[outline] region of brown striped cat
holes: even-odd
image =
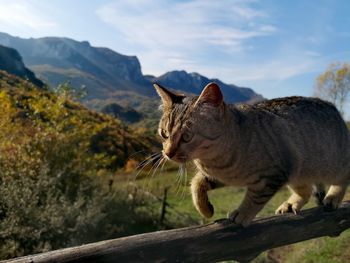
[[[214,83],[209,83],[198,97],[186,96],[172,92],[157,84],[154,85],[162,100],[163,115],[159,124],[159,133],[163,141],[163,155],[167,158],[179,163],[193,161],[198,171],[191,183],[192,198],[194,205],[201,215],[208,218],[213,215],[214,209],[208,199],[207,191],[214,188],[217,183],[228,185],[245,186],[247,190],[244,199],[238,208],[229,214],[229,218],[238,224],[248,225],[271,198],[283,185],[288,184],[292,194],[276,211],[277,215],[289,212],[298,213],[307,202],[312,194],[313,186],[317,186],[317,194],[319,201],[328,209],[336,209],[342,201],[347,187],[350,182],[350,136],[342,117],[332,104],[315,98],[297,97],[289,97],[263,101],[252,105],[230,105],[225,103],[219,87]],[[324,184],[331,185],[325,196]]]

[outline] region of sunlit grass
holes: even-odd
[[[188,215],[194,219],[199,224],[208,223],[221,218],[225,218],[229,212],[238,207],[244,196],[245,188],[229,187],[225,187],[209,191],[209,198],[215,209],[215,214],[210,220],[202,218],[195,209],[192,204],[191,196],[189,187],[191,178],[193,177],[193,171],[189,171],[188,181],[186,182],[177,180],[178,172],[174,166],[170,166],[170,169],[164,169],[163,174],[155,173],[151,179],[149,171],[141,173],[138,180],[130,179],[124,180],[124,184],[128,183],[132,182],[145,191],[149,192],[161,198],[166,187],[169,188],[167,201],[170,206],[178,212]],[[350,230],[344,232],[340,237],[336,238],[327,237],[306,241],[280,248],[276,248],[272,254],[283,262],[291,263],[300,262],[322,262],[332,262],[336,263],[345,262],[350,262],[350,252],[348,248],[350,245]],[[272,216],[279,205],[288,198],[290,194],[289,190],[285,187],[278,192],[268,203],[258,215],[260,217]],[[273,262],[268,260],[267,251],[253,261],[255,262]],[[305,207],[306,209],[315,206],[314,200],[311,200]],[[350,199],[350,193],[346,198]],[[119,183],[119,187],[124,185]]]

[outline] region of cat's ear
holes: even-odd
[[[153,84],[158,94],[161,98],[163,103],[163,108],[171,108],[171,106],[175,103],[181,103],[184,97],[185,97],[184,94],[178,94],[168,90],[169,89],[167,89],[156,83]]]
[[[215,107],[219,107],[223,102],[223,96],[219,87],[217,84],[212,82],[213,83],[210,83],[204,88],[196,102],[195,105],[200,104],[208,104]]]

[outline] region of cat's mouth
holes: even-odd
[[[176,153],[173,155],[169,156],[163,152],[163,156],[167,159],[178,163],[186,163],[189,159],[187,155],[180,154]]]
[[[179,157],[175,156],[170,160],[172,160],[179,163],[186,163],[188,161],[188,157],[180,156]]]

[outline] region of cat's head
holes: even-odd
[[[161,108],[163,112],[158,131],[163,143],[163,155],[168,158],[180,163],[195,159],[202,159],[209,155],[212,147],[222,134],[224,129],[222,122],[224,107],[223,97],[218,85],[214,83],[209,83],[203,90],[199,97],[187,96],[173,92],[157,84],[153,84],[162,100],[162,104]]]

